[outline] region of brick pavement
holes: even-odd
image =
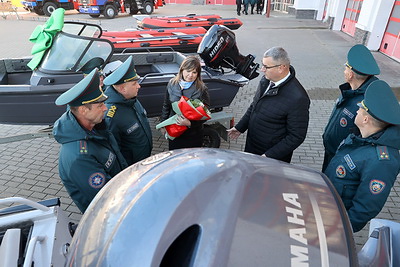
[[[325,24],[312,20],[300,20],[290,16],[272,12],[271,19],[260,15],[240,16],[245,25],[235,31],[240,52],[245,55],[251,53],[255,55],[258,62],[261,58],[263,53],[267,48],[277,45],[285,47],[289,53],[298,78],[307,90],[311,99],[309,130],[305,142],[294,152],[293,163],[320,170],[323,156],[323,149],[321,137],[325,124],[329,117],[334,101],[338,95],[337,85],[343,82],[343,64],[346,60],[347,51],[353,44],[353,39],[343,33],[330,31]],[[72,221],[79,221],[81,215],[67,194],[58,176],[58,155],[59,145],[51,138],[39,138],[0,145],[0,197],[20,196],[36,200],[61,197],[62,207]],[[8,36],[0,39],[0,58],[29,56],[31,45],[27,40],[36,25],[41,25],[45,19],[34,14],[21,14],[22,20],[9,19],[0,21],[0,36]],[[198,14],[217,13],[224,17],[235,17],[235,6],[211,6],[169,5],[156,10],[156,15],[178,15],[192,13],[194,8]],[[81,20],[99,24],[106,30],[122,30],[135,27],[135,23],[130,16],[120,16],[114,20],[94,19],[74,11],[66,11],[66,20]],[[374,55],[383,72],[379,77],[395,87],[398,95],[400,84],[400,72],[399,63],[375,51]],[[240,119],[251,101],[259,78],[255,79],[239,91],[233,102],[225,110],[234,114],[236,121]],[[378,217],[400,221],[400,185],[397,181],[384,208]],[[12,136],[18,134],[34,132],[47,125],[0,125],[0,137]],[[153,130],[154,154],[167,150],[167,143],[159,133]],[[221,143],[221,148],[237,150],[243,150],[245,134],[237,140]],[[363,230],[355,234],[356,243],[359,249],[368,237],[368,225]],[[156,119],[150,119],[152,126],[156,124]]]

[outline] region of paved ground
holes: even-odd
[[[338,95],[337,85],[343,82],[343,67],[348,49],[354,44],[352,38],[343,33],[330,31],[325,24],[312,20],[299,20],[284,14],[272,13],[270,19],[260,15],[240,16],[244,24],[241,28],[235,31],[240,52],[245,55],[250,53],[256,56],[256,62],[260,61],[264,51],[273,46],[282,46],[287,49],[298,78],[307,90],[312,100],[310,109],[311,117],[306,141],[294,152],[293,163],[320,170],[322,162],[323,152],[321,136],[334,102]],[[4,144],[0,144],[0,198],[18,196],[39,200],[61,197],[62,206],[72,220],[79,221],[81,217],[80,213],[69,197],[59,179],[57,166],[59,145],[51,138],[40,138]],[[46,18],[21,12],[21,20],[16,20],[15,16],[9,15],[6,20],[0,18],[0,58],[29,56],[32,45],[27,40],[35,27],[44,23]],[[156,10],[155,15],[182,15],[190,13],[205,14],[217,13],[224,17],[235,17],[235,6],[169,5]],[[102,19],[93,19],[86,15],[67,10],[65,20],[81,20],[99,24],[106,30],[122,30],[135,27],[136,23],[130,16],[124,15],[112,20]],[[373,52],[383,73],[378,77],[388,82],[399,96],[400,78],[400,64],[380,53]],[[259,79],[255,79],[242,89],[227,110],[235,114],[235,119],[239,120],[251,101]],[[400,184],[396,182],[386,205],[378,217],[394,220],[400,222]],[[0,125],[0,138],[19,134],[35,132],[47,125]],[[154,130],[154,155],[167,149],[166,141]],[[234,142],[222,142],[221,148],[243,150],[244,136]],[[359,249],[368,236],[368,225],[354,236]],[[155,120],[151,118],[152,126]]]

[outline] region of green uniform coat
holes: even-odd
[[[119,150],[115,139],[111,133],[106,129],[104,123],[97,124],[92,131],[88,131],[82,128],[71,111],[67,111],[54,123],[53,133],[56,140],[61,145],[59,157],[59,174],[66,189],[69,194],[83,214],[94,197],[107,182],[114,176],[128,166]]]
[[[339,86],[341,92],[341,96],[337,100],[323,134],[323,142],[325,149],[325,158],[323,168],[323,172],[332,157],[333,157],[340,143],[351,133],[359,133],[359,129],[355,126],[354,121],[358,108],[357,103],[361,102],[364,98],[365,90],[371,82],[378,80],[375,76],[370,76],[357,90],[352,90],[349,83],[345,83]]]
[[[120,148],[121,152],[129,165],[131,165],[150,156],[152,149],[152,135],[150,126],[147,117],[147,113],[137,98],[130,99],[126,99],[111,86],[106,89],[106,95],[109,97],[106,102],[108,109],[105,119],[108,127],[114,135]]]
[[[325,173],[332,182],[342,199],[348,213],[354,232],[360,231],[366,225],[368,221],[378,215],[385,203],[392,187],[400,170],[400,157],[399,153],[400,145],[400,126],[390,126],[384,131],[375,134],[367,138],[362,138],[351,133],[339,147],[336,154],[326,168]]]

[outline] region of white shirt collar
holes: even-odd
[[[284,81],[288,79],[291,73],[290,74],[290,70],[287,75],[282,79],[276,82],[274,82],[275,86],[273,87],[276,87],[283,83]]]

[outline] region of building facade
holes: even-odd
[[[353,37],[357,43],[363,44],[373,51],[379,51],[400,62],[400,0],[306,0],[295,0],[293,4],[289,9],[289,13],[293,14],[298,18],[304,18],[320,20],[329,23],[331,30],[340,30]]]
[[[315,19],[327,22],[332,30],[340,30],[353,37],[357,43],[363,44],[373,51],[379,51],[400,62],[400,0],[268,0],[273,11],[285,12],[302,19]],[[168,4],[188,4],[211,5],[235,5],[237,0],[164,0]]]

